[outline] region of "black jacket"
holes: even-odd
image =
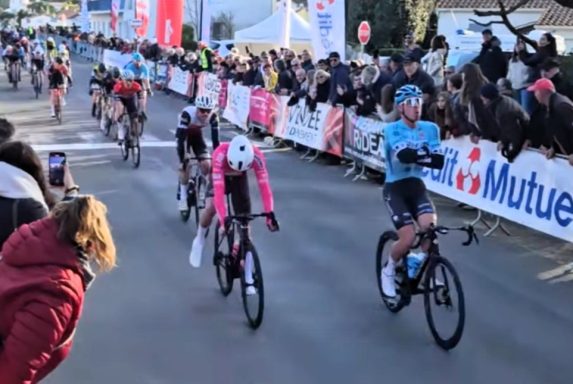
[[[333,104],[337,103],[339,98],[337,88],[339,85],[348,90],[352,90],[353,86],[349,76],[350,72],[350,67],[342,63],[334,67],[331,68],[330,88],[328,96],[328,102]]]
[[[564,155],[569,155],[573,154],[573,102],[566,97],[555,92],[550,98],[547,121],[547,131],[549,135],[554,149],[556,153],[560,153]]]
[[[42,204],[31,198],[21,199],[13,199],[0,197],[0,250],[3,244],[16,228],[23,224],[27,224],[40,219],[46,217],[48,213]]]
[[[397,72],[394,76],[392,80],[393,85],[396,90],[405,85],[409,84],[418,86],[422,90],[430,89],[435,88],[435,84],[433,78],[427,73],[420,68],[411,78],[408,78],[404,70],[403,69]]]
[[[525,133],[529,124],[530,119],[528,115],[518,102],[512,98],[505,96],[501,96],[491,101],[487,108],[493,115],[498,126],[499,138],[503,145],[503,149],[502,154],[511,162],[520,152],[525,140]]]
[[[483,73],[488,79],[490,82],[495,83],[501,78],[505,78],[507,74],[508,68],[508,59],[504,54],[500,47],[495,46],[488,48],[484,52],[482,48],[483,55],[482,52],[478,57],[477,61]]]

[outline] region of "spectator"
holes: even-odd
[[[68,355],[71,349],[74,335],[82,310],[85,292],[91,285],[95,277],[89,263],[97,264],[102,271],[112,270],[116,263],[116,252],[106,215],[106,206],[91,196],[82,196],[57,205],[48,217],[30,224],[25,224],[12,234],[4,244],[0,264],[0,306],[2,310],[0,321],[0,333],[3,343],[0,353],[0,369],[3,383],[38,383],[54,370]]]
[[[274,92],[276,87],[278,83],[278,74],[273,70],[272,65],[268,63],[264,65],[264,77],[263,75],[265,89],[269,92]]]
[[[499,78],[505,77],[507,76],[508,62],[501,48],[501,41],[495,35],[488,40],[484,42],[479,56],[473,61],[479,64],[482,72],[489,81],[495,84]]]
[[[450,65],[446,67],[445,66],[444,75],[446,76],[444,76],[446,80],[450,77],[456,74],[456,68],[454,65]]]
[[[233,84],[244,85],[244,77],[247,71],[247,66],[245,62],[240,62],[236,67],[236,71],[233,80],[232,79]]]
[[[278,59],[275,63],[275,67],[278,73],[278,81],[276,91],[279,95],[289,95],[292,90],[294,86],[293,76],[291,72],[288,68],[284,60]]]
[[[223,80],[227,79],[229,71],[229,68],[226,62],[225,62],[220,63],[220,64],[216,74],[219,80]]]
[[[284,59],[287,69],[291,70],[292,68],[292,63],[296,58],[296,54],[293,50],[287,49],[286,49],[284,53]]]
[[[443,39],[438,36],[434,36],[431,41],[431,48],[430,52],[423,57],[421,61],[424,65],[424,70],[433,78],[435,87],[441,87],[444,83],[444,75],[445,57],[447,52],[445,42]]]
[[[482,135],[485,139],[489,139],[490,135],[483,135],[490,126],[491,121],[488,119],[491,115],[487,113],[480,96],[480,91],[483,86],[489,82],[482,73],[479,66],[473,63],[468,63],[463,66],[461,71],[463,80],[463,84],[458,97],[453,104],[454,116],[456,126],[452,131],[454,136],[470,134],[473,142],[476,143]]]
[[[404,47],[406,51],[406,56],[411,55],[409,56],[415,57],[416,61],[419,63],[424,55],[424,53],[422,49],[419,44],[415,41],[413,33],[409,32],[404,37]]]
[[[307,73],[310,69],[311,70],[315,69],[310,52],[306,49],[304,49],[301,56],[302,58],[302,67]]]
[[[291,73],[293,78],[295,78],[297,70],[302,69],[302,65],[300,64],[300,60],[297,58],[296,58],[291,61],[290,70]]]
[[[506,78],[500,78],[497,82],[496,86],[500,94],[506,96],[510,97],[515,98],[515,93],[513,89],[512,84],[510,80]]]
[[[195,53],[191,52],[182,58],[182,59],[179,64],[179,67],[184,71],[188,71],[192,74],[194,74],[200,72],[200,68],[197,56]]]
[[[317,103],[326,103],[329,99],[329,95],[331,87],[331,75],[327,72],[323,70],[316,70],[313,85],[309,90],[309,94],[307,100],[309,108],[312,112],[316,110]]]
[[[519,39],[515,46],[510,59],[508,69],[507,79],[511,81],[512,87],[514,91],[514,96],[525,109],[526,106],[526,98],[529,73],[529,67],[521,60],[520,53],[522,50],[528,52],[524,42]]]
[[[554,84],[548,79],[538,79],[528,90],[533,93],[538,102],[547,108],[547,130],[546,134],[548,147],[542,148],[547,158],[551,158],[556,154],[561,154],[567,156],[570,164],[573,165],[573,102],[563,95],[556,92]]]
[[[540,38],[538,42],[538,50],[533,54],[528,54],[524,45],[519,47],[519,52],[520,58],[530,69],[527,84],[532,84],[541,77],[541,65],[549,58],[553,58],[557,57],[556,39],[551,33],[544,33]],[[524,97],[525,105],[522,104],[528,113],[531,115],[535,107],[535,99],[532,93],[528,92]]]
[[[214,56],[212,51],[209,47],[205,42],[199,42],[200,57],[199,64],[199,71],[210,72],[208,73],[213,73],[213,58]]]
[[[270,62],[268,56],[268,54],[264,60],[262,54],[266,52],[263,52],[260,57],[260,61],[257,61],[258,58],[256,57],[253,59],[254,63],[254,68],[256,64],[257,72],[257,73],[255,77],[254,84],[257,87],[263,87],[265,86],[264,77],[264,66],[268,63],[270,66]]]
[[[278,58],[278,55],[275,49],[271,49],[269,52],[269,57],[271,61],[273,64],[273,66],[275,62]]]
[[[401,55],[396,53],[391,56],[390,59],[389,63],[390,75],[393,77],[402,70],[403,66],[403,61],[404,57]]]
[[[377,105],[377,113],[380,118],[383,122],[388,123],[394,122],[400,119],[399,111],[395,107],[394,99],[395,91],[395,87],[390,83],[384,86],[381,91],[381,104]]]
[[[408,84],[415,85],[422,89],[428,89],[434,86],[434,81],[420,66],[419,58],[414,54],[409,53],[403,58],[403,69],[396,74],[393,78],[393,84],[396,89]]]
[[[247,62],[246,65],[246,70],[244,75],[243,84],[245,86],[255,86],[255,81],[259,72],[258,69],[258,61],[256,57]]]
[[[570,83],[567,78],[560,70],[560,62],[553,58],[548,58],[541,66],[541,77],[549,79],[553,82],[557,93],[567,96],[571,100],[573,100],[573,89]]]
[[[453,125],[453,113],[450,102],[449,95],[447,92],[440,92],[437,98],[435,103],[431,104],[428,110],[428,116],[429,120],[435,122],[440,128],[440,134],[441,140],[445,140],[451,138],[451,128]]]
[[[378,66],[372,65],[370,66],[366,66],[362,71],[362,82],[365,86],[372,94],[374,96],[374,100],[377,104],[381,103],[382,88],[386,85],[392,82],[392,78],[386,73],[380,70]]]
[[[329,72],[330,72],[330,68],[329,64],[327,60],[322,59],[317,62],[317,69],[323,70]]]
[[[349,77],[350,71],[349,67],[341,62],[339,52],[331,52],[329,56],[329,60],[331,69],[330,90],[328,97],[328,102],[334,105],[338,102],[338,93],[337,89],[339,85],[340,86],[348,90],[352,89],[352,84]]]
[[[516,100],[511,96],[505,96],[501,94],[496,86],[490,83],[483,86],[481,90],[481,98],[487,110],[491,113],[494,118],[494,122],[499,133],[498,138],[498,149],[509,162],[512,162],[522,149],[525,139],[525,132],[529,123],[529,117]]]
[[[14,126],[7,119],[1,118],[0,119],[0,145],[8,141],[14,136],[15,130]]]
[[[295,76],[296,81],[296,85],[287,104],[289,106],[293,106],[297,104],[301,98],[306,97],[309,87],[307,79],[307,73],[302,69],[297,70]]]
[[[450,100],[452,101],[459,97],[459,92],[460,92],[463,85],[463,78],[461,74],[457,73],[448,78],[447,83],[447,92],[451,95]]]

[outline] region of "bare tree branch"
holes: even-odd
[[[573,8],[573,0],[552,0],[556,3],[566,8]]]
[[[503,21],[499,20],[490,21],[486,23],[483,23],[476,20],[476,19],[471,18],[468,20],[478,25],[484,27],[489,27],[494,24],[504,24]]]
[[[502,16],[502,12],[506,15],[511,14],[531,1],[532,0],[521,0],[513,6],[503,12],[501,10],[501,5],[499,11],[482,11],[474,10],[474,14],[479,17],[496,16]],[[498,4],[502,4],[505,10],[505,6],[502,1],[498,0]]]

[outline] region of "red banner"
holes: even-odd
[[[111,9],[111,30],[115,32],[117,31],[117,25],[119,9],[120,4],[120,0],[112,0]]]
[[[182,0],[170,0],[168,1],[157,1],[157,15],[156,32],[158,44],[164,46],[180,46],[182,37],[183,13],[184,5]]]
[[[249,108],[249,121],[254,125],[265,130],[270,133],[274,133],[276,124],[275,119],[279,112],[279,100],[277,96],[260,88],[251,90],[251,98]]]
[[[228,80],[220,80],[221,88],[219,95],[218,104],[220,109],[222,110],[226,108],[227,102],[227,101]]]
[[[136,19],[141,20],[141,24],[136,30],[137,35],[141,37],[146,36],[148,28],[149,20],[149,0],[136,0]]]

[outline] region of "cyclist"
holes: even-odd
[[[147,101],[147,94],[152,95],[151,89],[149,81],[149,69],[146,63],[144,63],[144,58],[142,54],[135,52],[132,56],[132,61],[127,64],[124,69],[132,71],[135,75],[136,80],[143,89],[145,91],[143,96],[142,103],[142,110],[145,118],[146,107]]]
[[[95,117],[96,113],[96,107],[98,99],[101,95],[104,87],[104,81],[107,75],[107,70],[104,64],[101,63],[94,66],[91,77],[89,81],[89,95],[92,96],[92,117]]]
[[[72,70],[70,56],[69,51],[66,45],[62,43],[58,47],[58,56],[62,58],[64,62],[64,64],[68,69],[68,71],[70,79],[70,84],[71,82]]]
[[[65,87],[65,78],[67,75],[67,68],[65,67],[61,58],[57,57],[54,61],[50,66],[48,70],[48,75],[49,87],[51,98],[51,117],[56,117],[55,108],[57,97],[60,97],[60,107],[64,105],[63,102],[63,95]]]
[[[200,166],[203,175],[208,178],[211,166],[209,150],[205,141],[202,130],[209,124],[211,128],[211,138],[213,143],[213,147],[217,148],[219,144],[219,120],[217,115],[214,111],[215,104],[211,98],[207,96],[198,97],[194,106],[187,106],[181,112],[178,119],[179,121],[176,132],[177,146],[177,153],[180,163],[179,173],[180,187],[178,193],[178,205],[180,211],[185,211],[189,209],[187,202],[187,189],[190,175],[189,174],[187,153],[191,147],[196,157],[200,159]]]
[[[20,81],[20,56],[18,51],[15,47],[7,46],[3,53],[3,57],[8,63],[8,78],[10,83],[12,83],[12,68],[15,64],[18,77],[18,81]]]
[[[423,168],[442,169],[444,162],[444,157],[440,149],[440,140],[439,127],[434,123],[420,120],[422,109],[422,91],[415,85],[405,85],[397,90],[395,94],[395,102],[401,117],[399,121],[387,125],[384,129],[384,151],[386,162],[386,181],[383,192],[384,199],[399,237],[398,241],[393,245],[387,265],[382,269],[381,280],[384,295],[391,298],[396,297],[395,276],[395,266],[409,251],[415,239],[415,231],[414,220],[423,231],[437,220],[434,206],[427,193],[425,185],[421,178]],[[429,244],[423,244],[420,259],[424,257]]]
[[[31,71],[32,73],[36,72],[41,81],[43,75],[43,71],[45,66],[45,54],[44,50],[40,44],[36,42],[33,49],[31,59]],[[33,84],[33,77],[31,81]]]
[[[124,70],[121,75],[121,79],[114,85],[113,92],[114,94],[125,108],[130,118],[130,123],[133,134],[138,134],[137,129],[137,119],[139,112],[136,100],[136,95],[141,102],[142,94],[142,88],[138,83],[134,81],[135,76],[132,71]],[[119,129],[118,133],[119,141],[119,145],[123,145],[123,140],[125,136],[125,132],[123,132],[123,125],[119,124]]]
[[[54,40],[53,37],[48,37],[46,41],[46,53],[48,62],[52,62],[58,55],[56,48],[56,45]]]
[[[194,261],[200,260],[205,242],[205,236],[215,213],[226,232],[231,224],[226,215],[225,195],[230,192],[234,213],[238,215],[251,213],[251,205],[248,181],[247,171],[252,168],[256,176],[264,208],[268,215],[266,224],[271,231],[278,231],[278,223],[274,214],[274,202],[264,155],[259,149],[253,146],[245,136],[240,135],[235,137],[228,143],[223,143],[214,150],[213,157],[211,190],[209,194],[213,196],[202,215],[197,234],[193,242],[190,258],[190,263],[196,267],[200,264]],[[247,257],[245,268],[245,279],[247,284],[252,284],[252,258]],[[251,295],[256,293],[255,288],[250,285],[247,289],[247,294]],[[239,239],[236,237],[235,251],[236,252]]]

